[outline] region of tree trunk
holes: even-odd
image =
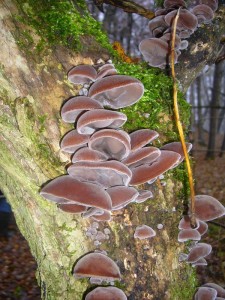
[[[224,66],[223,61],[221,61],[215,65],[214,78],[213,89],[212,94],[212,98],[210,106],[210,122],[209,135],[208,148],[206,156],[206,158],[209,158],[214,159],[215,157],[215,153],[216,139],[217,131],[218,125],[217,127],[218,119],[218,108],[220,104],[220,100],[223,75],[224,71]]]
[[[0,186],[12,206],[19,229],[27,240],[38,265],[37,278],[42,294],[42,299],[62,300],[81,300],[85,292],[90,286],[88,280],[76,280],[72,275],[73,266],[78,259],[85,254],[96,249],[91,239],[86,236],[86,230],[92,222],[77,215],[60,212],[56,205],[48,202],[39,195],[41,187],[49,180],[66,173],[65,166],[71,159],[60,151],[59,142],[64,133],[73,128],[61,122],[60,109],[64,100],[78,93],[78,88],[67,81],[66,73],[72,66],[80,64],[94,64],[100,58],[106,60],[110,58],[108,51],[112,51],[99,27],[87,13],[83,2],[78,0],[73,8],[71,1],[24,1],[9,0],[0,2],[1,28],[0,79]],[[181,167],[167,174],[165,187],[155,184],[151,186],[154,192],[154,199],[138,205],[133,204],[113,215],[112,222],[99,224],[99,230],[110,229],[110,238],[96,248],[107,251],[108,255],[119,265],[123,280],[115,284],[125,291],[129,299],[155,299],[191,300],[195,287],[195,276],[191,267],[178,261],[178,256],[184,249],[184,245],[177,243],[178,224],[183,212],[183,202],[187,197],[185,173]],[[126,110],[130,121],[129,130],[151,126],[159,131],[161,143],[173,139],[178,139],[174,129],[172,116],[171,81],[158,71],[145,69],[140,66],[126,65],[118,61],[116,65],[129,75],[141,78],[146,82],[146,95],[140,105]],[[157,233],[155,239],[141,241],[135,240],[133,236],[136,226],[146,224],[154,228]],[[187,114],[187,104],[180,98],[183,125],[188,129]],[[163,224],[163,229],[157,229],[157,224]]]
[[[202,112],[202,79],[199,75],[196,80],[197,86],[197,92],[198,106],[197,110],[198,114],[198,143],[202,144],[203,145],[205,144],[204,141],[203,121]]]

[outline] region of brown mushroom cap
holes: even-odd
[[[184,0],[165,0],[164,2],[164,6],[166,9],[171,8],[173,8],[186,7],[186,4]]]
[[[161,152],[161,154],[157,160],[150,165],[143,165],[139,167],[132,169],[132,177],[130,183],[130,185],[136,185],[144,183],[152,179],[157,177],[165,172],[177,164],[180,159],[180,155],[177,153],[170,151],[165,150]]]
[[[111,213],[108,211],[104,211],[103,214],[99,215],[93,215],[91,218],[96,221],[100,222],[101,221],[110,221],[111,219]]]
[[[130,133],[131,152],[132,151],[136,151],[136,150],[141,148],[148,144],[157,138],[159,135],[156,131],[148,129],[141,129]]]
[[[225,297],[225,289],[220,286],[220,285],[213,283],[207,283],[202,286],[204,287],[209,287],[215,289],[217,292],[217,296],[220,297]]]
[[[192,10],[192,13],[197,17],[198,21],[199,24],[203,23],[207,23],[211,21],[212,20],[214,16],[214,12],[213,11],[209,6],[204,4],[199,4],[201,5],[194,6]]]
[[[58,177],[49,182],[48,184],[43,187],[40,193],[42,197],[46,198],[48,200],[58,203],[66,203],[63,201],[73,202],[76,204],[87,206],[92,206],[100,208],[107,210],[112,210],[112,205],[111,200],[107,192],[103,189],[97,185],[91,183],[81,182],[67,175],[63,175],[65,176]]]
[[[129,76],[121,75],[112,75],[114,76],[109,76],[101,79],[97,81],[91,86],[88,96],[93,98],[100,102],[104,106],[108,106],[115,109],[121,108],[132,105],[138,101],[142,96],[144,92],[144,87],[142,83],[138,80]]]
[[[210,244],[202,243],[198,243],[191,249],[189,253],[186,261],[190,263],[194,263],[200,259],[200,258],[208,256],[211,252],[212,250],[212,246]]]
[[[137,198],[135,200],[136,203],[141,203],[147,200],[148,199],[153,197],[153,193],[149,190],[138,190],[139,194]]]
[[[202,258],[199,259],[199,260],[193,263],[192,264],[193,268],[195,266],[207,266],[207,262],[206,259]]]
[[[82,148],[76,151],[72,158],[72,163],[84,161],[96,162],[105,161],[109,158],[105,155],[105,154],[99,151],[90,149],[86,147],[84,148]]]
[[[209,221],[220,217],[224,215],[225,215],[225,208],[216,198],[206,195],[196,195],[195,198],[195,212],[196,218],[197,218],[202,221]]]
[[[188,10],[186,9],[181,9],[180,12],[177,24],[177,29],[180,30],[189,30],[193,31],[196,30],[198,23],[197,17]],[[174,10],[170,12],[165,16],[165,22],[170,26],[172,26],[173,20],[177,13],[177,10]]]
[[[78,133],[83,134],[91,134],[97,130],[97,129],[106,128],[106,127],[111,128],[118,128],[124,124],[127,120],[127,118],[125,114],[119,112],[102,109],[96,109],[94,110],[85,112],[78,120],[77,125],[77,129]]]
[[[195,295],[194,300],[215,300],[217,295],[217,291],[215,289],[207,287],[199,287],[196,294]]]
[[[182,219],[180,220],[178,228],[181,230],[184,229],[189,229],[193,228],[191,226],[191,220],[189,216],[188,215],[184,215]],[[197,229],[199,226],[199,220],[196,220],[196,224],[198,226],[194,229]]]
[[[133,187],[121,186],[116,186],[109,188],[106,190],[108,193],[111,199],[112,203],[112,209],[115,210],[123,208],[125,206],[136,199],[138,195],[138,191],[134,188]]]
[[[91,97],[83,96],[79,96],[69,99],[62,107],[61,112],[61,116],[64,122],[70,123],[74,123],[79,115],[83,112],[88,110],[99,109],[103,108],[103,107],[100,103],[95,100],[90,98]]]
[[[123,291],[118,288],[109,286],[111,287],[98,287],[96,288],[86,295],[85,300],[127,300],[127,298]]]
[[[168,62],[169,48],[168,43],[160,39],[156,38],[149,38],[151,39],[146,39],[142,40],[139,46],[139,49],[143,56],[145,60],[150,66],[157,67],[162,67],[166,65],[169,61]],[[175,63],[177,59],[175,55]]]
[[[125,131],[121,130],[108,129],[104,129],[102,130],[97,132],[92,135],[89,141],[89,145],[90,149],[98,150],[99,151],[103,153],[111,159],[121,160],[125,157],[127,157],[130,152],[130,137]]]
[[[150,227],[146,225],[141,225],[143,226],[138,226],[135,231],[134,236],[134,238],[137,238],[143,240],[141,239],[151,238],[155,236],[156,234],[156,232]]]
[[[90,135],[86,135],[82,134],[82,135],[77,132],[77,130],[73,130],[71,131],[66,133],[62,139],[60,145],[62,151],[69,153],[73,153],[77,150],[83,147],[87,146],[88,140],[89,142]]]
[[[178,241],[180,242],[184,242],[189,240],[193,240],[198,241],[201,239],[201,235],[198,231],[197,229],[184,229],[180,231],[178,235]]]
[[[199,220],[198,223],[199,221],[199,226],[200,227],[196,228],[201,235],[201,236],[205,234],[207,232],[208,228],[208,224],[206,222],[202,221]]]
[[[67,171],[73,177],[83,182],[91,182],[101,186],[105,188],[108,188],[112,186],[123,185],[127,186],[129,184],[132,174],[129,168],[120,162],[111,160],[113,161],[99,162],[78,162],[70,166]]]
[[[80,259],[79,259],[74,268],[73,273],[76,279],[77,278],[90,277],[97,278],[105,280],[115,280],[115,279],[119,280],[121,276],[120,271],[118,267],[114,261],[112,259],[105,255],[100,253],[89,253],[84,256]]]
[[[200,4],[204,4],[208,6],[214,11],[216,11],[218,7],[218,0],[200,0],[200,2],[199,0]]]
[[[159,15],[161,16],[156,16],[156,17],[150,20],[148,24],[150,32],[152,33],[152,36],[157,37],[162,35],[164,31],[168,28],[168,24],[165,22],[164,17],[163,15]]]
[[[161,147],[160,150],[166,150],[175,152],[179,154],[180,154],[181,157],[180,162],[183,161],[184,157],[183,147],[182,146],[181,142],[172,142],[167,144],[166,144]],[[190,143],[186,143],[187,150],[189,153],[192,148],[192,144]]]
[[[121,161],[130,168],[135,168],[144,164],[150,164],[154,162],[161,154],[161,152],[158,148],[154,147],[146,147],[137,150],[129,154],[126,158]]]
[[[97,73],[93,66],[89,65],[78,65],[80,66],[73,67],[68,73],[68,80],[73,83],[76,84],[81,84],[90,83],[91,81],[95,81],[96,77],[97,77]]]
[[[169,32],[164,34],[160,37],[160,39],[165,41],[170,44],[172,40],[172,34]],[[181,39],[180,39],[179,35],[176,34],[175,37],[175,48],[178,49],[179,49],[181,43]]]
[[[87,211],[87,206],[80,205],[76,204],[58,204],[58,208],[63,211],[65,212],[72,213],[82,213]]]

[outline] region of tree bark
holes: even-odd
[[[59,142],[64,133],[73,128],[64,124],[60,117],[60,109],[63,101],[78,92],[78,87],[74,87],[67,81],[66,73],[73,66],[81,64],[94,64],[98,58],[109,59],[107,51],[95,43],[92,37],[82,35],[83,52],[77,53],[61,45],[43,43],[40,33],[29,24],[31,8],[27,2],[21,7],[16,0],[7,0],[0,3],[1,48],[0,55],[1,66],[0,75],[0,186],[11,205],[19,228],[29,244],[31,251],[37,262],[37,279],[41,289],[43,299],[62,300],[82,300],[85,292],[90,286],[88,280],[76,280],[72,275],[73,266],[78,259],[88,252],[96,250],[92,241],[86,235],[86,230],[92,222],[79,216],[60,212],[56,205],[48,202],[39,195],[40,188],[48,181],[65,173],[65,166],[71,159],[60,151]],[[121,283],[115,283],[124,290],[129,299],[156,299],[191,300],[195,286],[192,268],[178,261],[178,257],[185,247],[177,242],[178,224],[183,212],[183,201],[187,196],[182,188],[183,177],[178,179],[181,170],[170,172],[167,176],[167,185],[163,187],[153,184],[154,199],[138,205],[133,204],[113,215],[113,221],[99,224],[99,230],[110,229],[110,237],[98,249],[107,251],[108,255],[120,266],[122,277]],[[151,225],[157,232],[156,238],[150,240],[138,241],[133,238],[135,227],[142,224]],[[169,105],[169,99],[164,99],[165,90],[159,89],[157,102]],[[165,114],[159,118],[157,126],[168,127],[166,121],[172,117]],[[157,229],[157,224],[163,224],[163,229]],[[168,85],[166,96],[172,91]],[[82,15],[82,11],[77,8],[77,14]],[[37,51],[42,45],[42,52]],[[36,22],[40,22],[37,16]]]

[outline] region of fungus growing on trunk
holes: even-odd
[[[146,225],[141,225],[143,226],[138,226],[135,231],[134,236],[134,238],[137,238],[142,240],[143,239],[151,238],[155,236],[156,234],[156,232],[150,227]]]
[[[148,25],[149,27],[149,29],[153,37],[157,37],[162,35],[164,31],[168,28],[168,24],[165,22],[164,17],[165,16],[159,15],[161,16],[157,16],[149,21]]]
[[[213,11],[209,6],[204,4],[201,4],[194,7],[193,6],[192,13],[197,17],[198,21],[198,24],[207,23],[208,23],[212,20],[214,16],[214,12]]]
[[[88,111],[81,115],[78,120],[77,123],[77,129],[78,133],[83,134],[90,134],[94,133],[97,129],[108,128],[118,128],[122,126],[127,120],[127,118],[125,114],[118,112],[102,109],[96,109],[94,110]]]
[[[197,17],[188,10],[186,9],[181,9],[180,11],[178,20],[177,25],[177,30],[188,30],[192,31],[192,32],[196,30],[198,24],[198,20]],[[173,20],[177,13],[177,10],[174,10],[170,12],[165,16],[165,22],[169,25],[167,26],[172,26]]]
[[[83,182],[90,182],[100,186],[106,189],[110,187],[119,185],[123,185],[127,186],[129,184],[132,174],[129,168],[120,162],[116,161],[96,162],[88,162],[82,161],[84,162],[78,162],[69,166],[68,171],[69,175]]]
[[[196,228],[201,235],[201,236],[205,234],[207,232],[208,228],[208,224],[207,223],[203,221],[199,221],[199,226],[200,227]]]
[[[127,298],[123,291],[118,288],[114,287],[97,287],[86,295],[85,300],[127,300]]]
[[[164,150],[176,152],[176,153],[180,154],[181,157],[179,162],[182,162],[184,158],[184,154],[183,149],[181,142],[172,142],[167,144],[166,144],[161,147],[160,150]],[[192,144],[190,143],[186,143],[187,150],[189,153],[192,148]]]
[[[199,287],[196,294],[195,293],[194,300],[215,300],[217,295],[217,291],[215,289],[207,287]]]
[[[169,9],[173,8],[186,7],[186,4],[184,0],[165,0],[164,3],[164,7],[168,9],[171,8]]]
[[[110,107],[114,109],[122,108],[133,104],[137,102],[142,96],[144,92],[144,88],[142,83],[138,80],[129,76],[121,75],[112,75],[114,76],[109,76],[101,79],[95,82],[91,87],[89,91],[88,96],[99,101],[102,105]]]
[[[72,213],[83,213],[87,211],[87,206],[80,205],[76,204],[58,204],[58,208],[65,212]]]
[[[69,153],[73,153],[79,149],[83,147],[86,147],[90,137],[90,135],[80,134],[76,131],[78,130],[71,130],[64,135],[60,143],[60,147],[62,151]]]
[[[74,178],[68,175],[63,175],[63,176],[55,178],[42,188],[40,194],[46,199],[60,204],[66,202],[67,200],[70,205],[72,201],[72,203],[86,206],[92,206],[100,208],[107,210],[112,210],[112,205],[110,197],[106,191],[97,185],[90,183],[85,182],[81,182]]]
[[[82,113],[89,110],[98,109],[102,109],[103,107],[100,103],[95,100],[90,98],[91,97],[83,96],[76,96],[78,97],[73,97],[68,100],[62,107],[61,112],[61,116],[64,122],[70,123],[74,123],[81,114]]]
[[[101,152],[96,150],[90,149],[87,146],[76,151],[72,158],[72,163],[74,163],[84,161],[95,162],[106,161],[108,158],[105,154]]]
[[[197,218],[202,221],[209,221],[220,217],[224,215],[225,215],[225,207],[215,198],[211,196],[205,195],[196,195],[195,198],[195,212],[196,218]]]
[[[106,64],[104,65],[98,69],[97,79],[95,80],[98,80],[106,76],[112,75],[116,75],[117,73],[117,72],[113,64]]]
[[[212,246],[210,244],[202,243],[198,243],[191,249],[189,253],[186,261],[190,263],[194,263],[200,259],[201,258],[203,258],[207,256],[211,253],[212,249]]]
[[[82,84],[89,83],[95,80],[97,76],[97,72],[93,66],[89,65],[79,65],[77,66],[72,68],[68,73],[68,80],[74,84]]]
[[[202,286],[203,287],[209,287],[215,289],[217,292],[217,296],[220,297],[225,297],[225,289],[220,286],[220,285],[213,283],[207,283]]]
[[[138,190],[139,194],[137,198],[135,200],[136,203],[141,203],[147,200],[148,199],[153,197],[153,193],[149,190]]]
[[[89,277],[103,280],[107,281],[120,280],[121,277],[119,268],[113,260],[107,256],[103,254],[99,253],[88,253],[80,259],[78,261],[75,265],[73,272],[75,278],[80,278]]]
[[[91,218],[96,221],[100,222],[101,221],[110,221],[111,219],[111,213],[108,211],[104,211],[103,214],[99,215],[93,215]]]
[[[184,229],[180,231],[178,235],[178,242],[185,242],[189,240],[193,240],[198,241],[201,239],[201,235],[198,231],[197,229]]]
[[[121,130],[108,129],[104,129],[102,130],[97,132],[92,135],[89,141],[89,142],[88,146],[92,149],[97,150],[103,153],[108,156],[109,159],[113,159],[120,160],[124,158],[125,157],[127,157],[130,152],[131,148],[130,143],[130,137],[125,131]]]
[[[112,187],[106,190],[108,193],[111,199],[112,203],[112,209],[115,210],[123,208],[125,206],[136,199],[138,196],[138,192],[135,188],[131,187],[121,186],[114,186],[116,187]]]
[[[180,221],[178,227],[180,230],[185,229],[189,229],[193,228],[191,226],[191,221],[189,216],[188,215],[184,215],[182,219]],[[199,222],[197,219],[196,222],[197,227],[195,228],[196,230],[199,226]]]
[[[157,138],[159,135],[156,131],[148,129],[141,129],[130,133],[130,138],[131,150],[132,152],[137,150],[145,146]]]

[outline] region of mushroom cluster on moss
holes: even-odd
[[[193,3],[189,1],[188,5],[184,0],[164,0],[164,8],[157,9],[155,12],[155,17],[149,21],[150,38],[142,40],[139,46],[139,48],[146,62],[147,61],[150,66],[162,68],[169,64],[171,49],[171,44],[173,24],[174,19],[179,9],[179,16],[177,24],[175,40],[175,63],[177,62],[182,50],[186,49],[188,47],[188,43],[187,39],[194,33],[201,24],[207,24],[211,22],[214,17],[214,13],[218,6],[218,0],[198,0]]]

